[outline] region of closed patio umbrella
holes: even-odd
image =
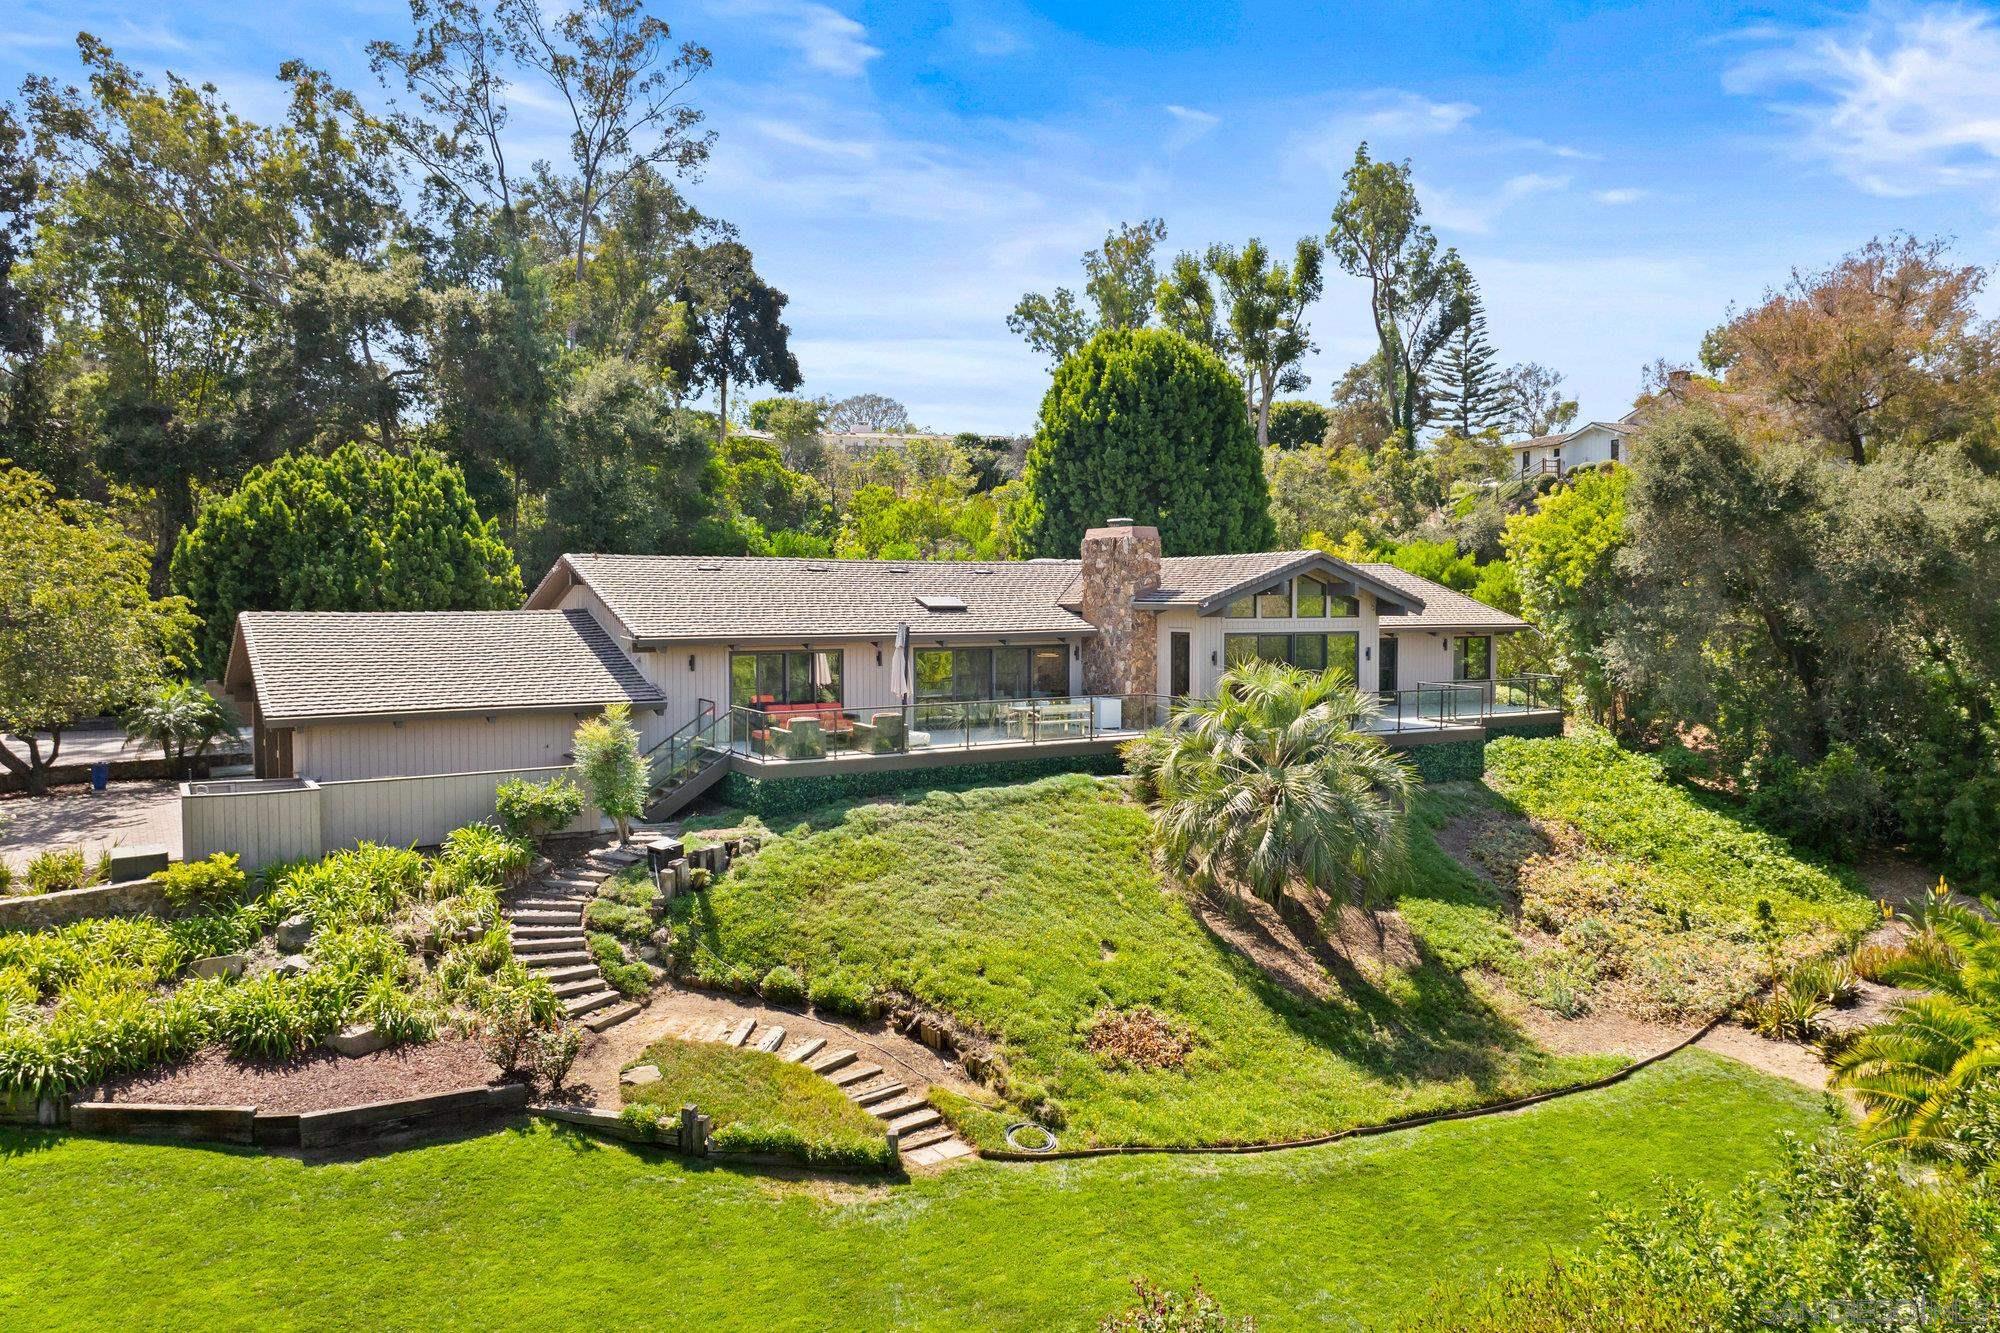
[[[898,624],[893,659],[891,664],[889,689],[899,703],[907,704],[909,693],[908,670],[909,628],[906,622]]]

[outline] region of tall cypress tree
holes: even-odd
[[[1506,385],[1497,368],[1497,357],[1489,339],[1483,305],[1475,284],[1467,292],[1468,317],[1452,335],[1439,356],[1431,400],[1435,422],[1467,438],[1505,425],[1506,417]]]

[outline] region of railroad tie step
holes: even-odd
[[[901,1116],[928,1106],[928,1102],[923,1098],[906,1092],[903,1096],[879,1102],[869,1108],[871,1113],[883,1119],[892,1121]]]
[[[926,1106],[922,1110],[910,1112],[889,1121],[890,1126],[897,1130],[899,1136],[940,1124],[942,1120],[940,1113],[933,1107]]]
[[[819,1053],[827,1045],[824,1038],[809,1038],[801,1041],[782,1057],[787,1062],[802,1063]]]
[[[864,1108],[871,1108],[875,1105],[907,1095],[909,1090],[905,1085],[899,1082],[890,1082],[872,1087],[847,1089],[848,1094],[856,1103]]]
[[[782,1044],[786,1034],[786,1029],[781,1026],[773,1026],[766,1029],[756,1045],[757,1050],[767,1053],[775,1053]]]
[[[565,952],[534,952],[526,953],[516,952],[516,957],[532,973],[546,976],[572,967],[595,966],[594,958],[586,951],[576,950]]]
[[[899,1134],[899,1148],[906,1153],[951,1139],[954,1132],[948,1125],[940,1124],[920,1129],[908,1134]]]
[[[552,988],[558,998],[567,999],[578,996],[596,994],[604,989],[605,984],[601,975],[594,967],[587,970],[584,975],[571,980],[554,984]]]
[[[587,954],[584,960],[553,967],[539,962],[529,964],[529,971],[557,986],[579,980],[600,977],[599,968],[589,961]]]
[[[581,911],[590,900],[585,898],[539,897],[517,901],[514,906],[516,912],[529,911]]]
[[[526,910],[514,912],[511,919],[519,926],[561,926],[574,930],[580,916],[576,911],[558,910]]]
[[[516,941],[544,939],[581,938],[582,930],[579,921],[573,919],[560,924],[510,922],[512,936]]]
[[[620,998],[616,992],[605,989],[588,994],[580,995],[565,1000],[565,1009],[568,1016],[574,1019],[617,1002]]]
[[[736,1048],[744,1045],[749,1036],[756,1029],[756,1020],[753,1016],[743,1019],[732,1028],[725,1038],[725,1043]]]
[[[843,1088],[860,1085],[884,1072],[879,1065],[864,1063],[855,1063],[836,1070],[829,1077],[835,1085]]]
[[[857,1052],[850,1049],[843,1049],[820,1057],[807,1065],[812,1072],[825,1075],[854,1062],[857,1058]]]
[[[640,1005],[627,1002],[609,1008],[601,1009],[585,1018],[585,1024],[592,1032],[601,1032],[628,1020],[640,1011]]]
[[[726,1019],[711,1027],[703,1040],[714,1043],[727,1043],[733,1028],[732,1024]]]
[[[515,954],[527,956],[557,955],[586,949],[586,942],[582,933],[573,929],[565,933],[542,936],[515,936],[512,941],[512,949]]]

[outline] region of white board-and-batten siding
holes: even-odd
[[[580,721],[594,710],[522,712],[314,724],[293,729],[293,772],[298,777],[324,782],[565,766],[569,764],[573,733]]]
[[[1377,688],[1377,612],[1374,594],[1364,589],[1359,592],[1361,616],[1340,618],[1310,617],[1229,619],[1221,615],[1200,615],[1192,608],[1175,608],[1157,613],[1157,693],[1171,694],[1171,634],[1181,631],[1190,635],[1190,688],[1195,698],[1213,697],[1225,668],[1224,641],[1226,635],[1269,633],[1354,633],[1358,635],[1358,689],[1371,692]]]

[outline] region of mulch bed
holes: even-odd
[[[417,1046],[396,1048],[361,1057],[346,1057],[326,1050],[283,1064],[254,1064],[236,1060],[212,1047],[179,1066],[116,1080],[105,1087],[103,1100],[136,1103],[255,1106],[268,1114],[320,1111],[500,1083],[497,1071],[473,1040],[448,1039]]]

